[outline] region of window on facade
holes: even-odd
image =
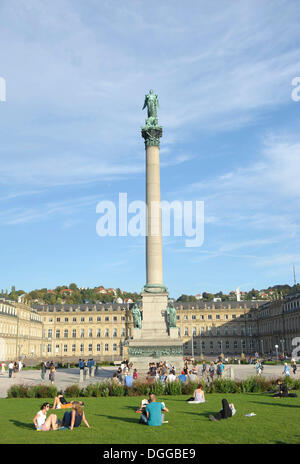
[[[85,318],[83,317],[81,317],[81,322],[84,322],[85,320]]]
[[[97,318],[97,322],[100,322],[101,321],[101,317],[99,315]]]
[[[236,319],[236,315],[233,314],[232,317],[232,319]]]
[[[212,320],[212,315],[208,315],[208,320]]]
[[[75,318],[74,316],[72,320],[74,321],[72,322],[74,322],[78,321],[77,320],[76,316]]]
[[[72,337],[75,338],[76,338],[76,329],[73,329],[72,332]]]
[[[48,329],[48,338],[52,338],[52,329]]]
[[[72,344],[72,352],[75,352],[76,350],[76,345],[74,344]]]
[[[101,351],[100,344],[97,344],[97,352],[100,352]]]
[[[59,339],[60,337],[60,330],[56,330],[56,338]]]
[[[97,337],[100,338],[101,336],[101,330],[99,329],[97,329]]]
[[[106,344],[105,345],[105,350],[107,353],[108,350],[108,346],[110,345]]]
[[[56,320],[56,322],[60,322],[60,317],[57,317]]]
[[[188,316],[186,315],[184,315],[184,320],[188,320]]]
[[[115,315],[113,318],[113,321],[117,322],[117,317]]]
[[[113,351],[116,352],[117,350],[117,344],[113,344]]]
[[[88,351],[91,352],[92,352],[92,344],[89,344],[88,347]]]
[[[234,349],[237,349],[238,345],[238,342],[236,341],[234,341]]]
[[[109,337],[109,329],[105,329],[105,337]]]
[[[196,315],[192,315],[192,320],[196,320]]]
[[[83,338],[84,338],[84,329],[81,329],[80,333],[80,337]]]
[[[89,322],[92,322],[93,321],[93,317],[91,315],[89,318]]]
[[[117,330],[116,327],[113,331],[113,337],[117,337]]]
[[[64,352],[67,352],[67,345],[64,345]]]
[[[89,337],[92,337],[93,336],[92,329],[89,329]]]
[[[196,336],[196,327],[194,327],[193,326],[192,331],[193,336]]]
[[[107,315],[105,318],[106,323],[107,322],[109,322],[109,317]]]
[[[49,354],[50,352],[51,354],[52,348],[51,344],[48,344],[47,347],[47,351]]]
[[[184,335],[187,336],[189,335],[188,329],[186,326],[184,329]]]
[[[53,322],[53,318],[49,318],[49,323],[52,323]]]
[[[121,337],[125,337],[125,328],[122,328],[121,333]]]
[[[229,341],[226,341],[225,344],[225,348],[228,349],[229,349]]]
[[[65,319],[65,322],[68,322],[69,318],[68,320],[68,317],[65,317],[64,321]]]
[[[80,344],[80,352],[83,352],[84,350],[84,344]]]
[[[68,329],[65,329],[64,332],[64,338],[68,338]]]
[[[220,320],[220,315],[216,315],[216,319],[219,320]]]

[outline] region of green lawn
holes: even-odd
[[[115,443],[126,444],[190,444],[197,443],[201,444],[248,443],[300,443],[300,398],[274,399],[264,394],[206,394],[206,404],[191,405],[185,402],[187,396],[162,396],[158,399],[165,402],[170,412],[165,418],[170,422],[159,427],[142,426],[138,424],[139,416],[135,411],[142,398],[134,397],[85,398],[85,413],[91,429],[82,424],[79,429],[61,431],[41,432],[36,432],[33,426],[32,420],[44,399],[0,399],[0,417],[1,443],[37,444],[54,443],[60,444],[69,443],[111,444]],[[234,402],[237,412],[234,417],[217,423],[209,421],[208,415],[221,409],[221,401],[224,396],[230,402]],[[248,412],[256,412],[256,417],[244,417]],[[61,418],[63,414],[62,409],[54,412]]]

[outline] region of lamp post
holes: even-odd
[[[278,346],[276,343],[275,347],[276,351],[276,360],[278,364]]]
[[[263,344],[263,340],[261,340],[261,351],[262,355],[264,355]]]
[[[284,351],[285,345],[284,347],[285,343],[285,340],[283,339],[280,340],[282,349],[283,357],[284,355]]]

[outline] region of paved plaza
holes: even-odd
[[[60,390],[64,390],[69,385],[79,384],[84,387],[92,383],[104,381],[111,378],[116,371],[116,367],[112,366],[99,367],[96,375],[80,383],[79,368],[57,369],[54,385]],[[8,378],[8,372],[0,376],[0,398],[5,398],[8,390],[11,385],[18,384],[34,385],[43,384],[50,385],[48,378],[48,370],[44,383],[41,379],[41,372],[38,370],[31,369],[33,370],[23,370],[16,375],[16,378]],[[233,370],[234,380],[242,380],[248,377],[256,375],[254,365],[227,365],[224,377],[228,377],[227,373],[230,368]],[[283,366],[279,365],[277,366],[264,366],[263,376],[266,378],[276,378],[283,375]],[[295,376],[291,374],[291,378],[300,378],[300,367]]]

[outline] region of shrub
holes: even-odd
[[[82,395],[82,389],[77,385],[73,385],[66,387],[66,388],[64,393],[66,397],[76,398]]]
[[[152,384],[143,383],[137,382],[133,382],[132,387],[128,388],[125,389],[125,394],[127,394],[129,396],[144,396],[148,397],[151,391],[152,385]]]
[[[182,385],[180,382],[176,381],[168,383],[165,386],[164,393],[167,395],[180,395],[181,393]]]
[[[189,382],[181,385],[181,390],[182,394],[187,394],[192,395],[197,388],[197,384],[194,382]]]
[[[124,396],[124,386],[119,384],[113,383],[112,383],[110,388],[109,395],[112,396],[119,397]]]
[[[165,385],[160,381],[157,382],[151,385],[150,388],[151,393],[152,393],[158,396],[159,395],[163,395],[165,389]]]

